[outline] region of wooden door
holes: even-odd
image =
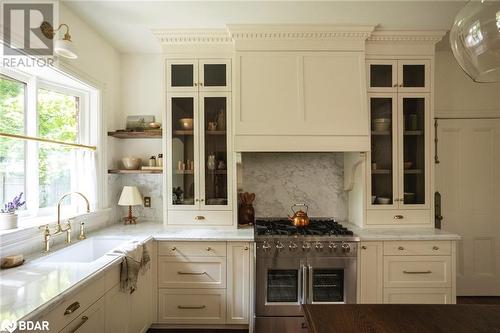
[[[463,239],[457,243],[457,295],[461,296],[468,295],[500,295],[500,147],[500,120],[488,119],[477,120],[470,119],[466,120],[439,120],[438,135],[438,155],[440,163],[435,165],[436,173],[436,190],[442,194],[442,214],[444,218],[442,225],[442,229],[462,235]]]

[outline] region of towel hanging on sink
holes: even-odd
[[[120,291],[132,293],[137,289],[137,282],[140,271],[143,275],[150,267],[150,263],[151,259],[145,243],[142,244],[135,242],[123,248],[114,252],[125,255],[124,256],[121,266],[120,279]]]

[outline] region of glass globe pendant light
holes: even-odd
[[[458,13],[450,33],[450,42],[453,53],[457,61],[461,67],[472,80],[476,82],[500,82],[500,1],[494,0],[472,0]]]

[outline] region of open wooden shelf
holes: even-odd
[[[141,132],[128,132],[122,131],[108,132],[108,136],[110,136],[121,139],[129,139],[150,138],[161,138],[162,136],[162,131],[161,129],[159,130],[148,130]]]
[[[378,173],[378,175],[385,174],[383,175],[391,174],[392,172],[392,170],[388,169],[374,169],[376,170],[371,170],[371,172],[373,175],[377,175]]]
[[[192,175],[194,174],[194,170],[175,170],[174,173],[177,174]]]
[[[163,170],[135,170],[115,169],[111,169],[107,171],[110,174],[159,174],[163,173]]]
[[[180,135],[184,136],[189,135],[193,135],[194,131],[192,130],[174,130],[173,133],[173,135]]]

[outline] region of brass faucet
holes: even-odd
[[[63,195],[59,200],[57,206],[57,222],[56,229],[52,234],[48,225],[43,226],[39,228],[44,230],[43,234],[44,238],[44,251],[49,253],[50,249],[50,242],[51,236],[56,236],[66,232],[66,242],[67,244],[71,243],[71,232],[72,228],[71,225],[72,219],[68,219],[65,229],[61,225],[61,205],[63,200],[68,196],[72,194],[77,194],[81,196],[85,200],[87,208],[85,212],[90,213],[90,204],[88,198],[80,192],[71,192]]]

